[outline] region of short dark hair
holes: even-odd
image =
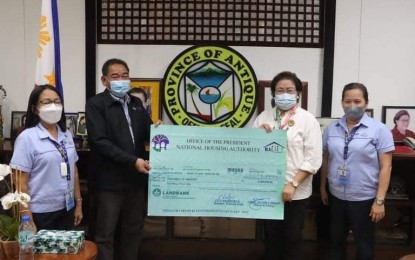
[[[408,111],[406,110],[402,110],[398,111],[395,115],[393,119],[394,124],[396,125],[396,121],[398,121],[402,116],[407,115],[410,119],[410,115]]]
[[[275,94],[275,88],[279,81],[284,80],[289,80],[293,82],[295,86],[297,92],[299,95],[302,91],[302,84],[301,80],[297,77],[295,73],[287,71],[283,71],[274,77],[272,81],[270,86],[271,94],[274,98]]]
[[[362,91],[364,99],[365,99],[366,103],[366,105],[369,101],[368,97],[368,93],[367,89],[363,84],[359,83],[350,83],[346,85],[345,85],[342,92],[342,97],[341,101],[343,101],[344,100],[345,92],[354,89],[358,89]]]
[[[135,93],[141,93],[144,97],[145,100],[149,99],[148,98],[147,92],[141,88],[137,87],[134,87],[130,89],[129,92],[130,94]]]
[[[124,66],[127,70],[129,73],[129,68],[126,62],[120,59],[114,58],[108,60],[103,64],[102,69],[102,74],[103,76],[107,76],[108,74],[108,70],[110,66],[116,64],[120,64]]]
[[[39,115],[35,113],[35,110],[38,104],[40,95],[44,92],[43,91],[47,89],[56,92],[59,97],[62,101],[62,107],[63,105],[63,99],[62,97],[56,88],[50,85],[46,84],[44,85],[40,85],[34,88],[31,93],[29,98],[27,110],[26,115],[27,116],[26,121],[26,127],[24,128],[28,128],[35,127],[40,121]],[[61,118],[58,123],[57,123],[63,132],[67,131],[66,130],[66,121],[64,108],[62,108],[62,113]]]

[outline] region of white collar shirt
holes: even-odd
[[[290,119],[294,122],[294,125],[284,127],[287,132],[287,148],[285,183],[291,182],[295,177],[299,170],[305,171],[311,173],[299,186],[295,191],[293,199],[296,200],[305,199],[311,196],[312,190],[312,182],[313,174],[317,173],[322,163],[322,135],[319,123],[311,113],[299,107],[297,107],[294,114]],[[262,112],[255,120],[253,124],[253,128],[258,128],[263,124],[269,124],[273,129],[278,129],[277,123],[275,119],[275,107]],[[290,113],[286,113],[281,119],[281,122],[285,122]]]

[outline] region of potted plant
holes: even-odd
[[[16,169],[14,177],[10,166],[4,164],[0,164],[0,181],[4,181],[9,191],[7,194],[0,198],[3,209],[6,210],[6,214],[0,214],[0,259],[6,258],[13,258],[18,257],[19,252],[18,239],[18,231],[20,223],[20,206],[27,207],[30,200],[29,195],[21,192],[19,181],[21,172]]]

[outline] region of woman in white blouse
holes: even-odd
[[[281,72],[271,81],[272,108],[264,111],[255,119],[253,127],[259,128],[263,128],[268,132],[278,129],[287,131],[287,146],[286,169],[285,180],[286,184],[281,195],[284,203],[284,220],[265,220],[265,235],[266,259],[294,259],[298,260],[303,259],[302,252],[302,231],[304,224],[308,202],[312,192],[312,181],[313,175],[317,172],[321,165],[322,161],[322,137],[319,123],[311,113],[301,108],[298,103],[300,94],[302,90],[302,84],[300,79],[292,72]]]

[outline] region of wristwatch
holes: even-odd
[[[384,199],[376,198],[375,197],[375,201],[376,205],[380,205],[378,206],[384,205],[385,200]]]
[[[297,188],[299,185],[298,181],[296,181],[295,179],[291,181],[291,183],[294,188]]]

